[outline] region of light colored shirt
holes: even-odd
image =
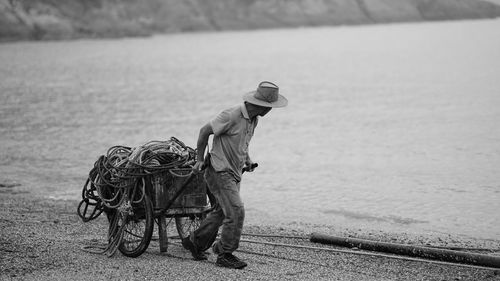
[[[218,114],[215,118],[210,121],[210,124],[214,133],[213,144],[211,152],[211,164],[215,171],[219,172],[224,171],[230,172],[234,176],[237,181],[241,180],[242,169],[248,156],[248,147],[258,121],[257,117],[250,119],[245,105],[242,104],[225,110]]]

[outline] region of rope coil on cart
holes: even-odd
[[[82,189],[82,199],[77,208],[78,215],[85,223],[98,218],[104,211],[110,222],[108,237],[108,246],[101,252],[111,257],[122,242],[126,222],[131,212],[132,206],[145,201],[146,191],[145,177],[168,171],[173,177],[190,177],[191,173],[184,175],[178,174],[174,170],[190,168],[196,161],[196,151],[174,137],[166,141],[151,141],[143,145],[134,148],[123,146],[114,146],[108,149],[106,155],[101,155],[94,164],[94,167],[90,170],[88,178]]]

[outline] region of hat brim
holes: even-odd
[[[283,107],[287,106],[288,102],[288,100],[283,96],[279,94],[278,95],[278,99],[274,102],[268,102],[260,100],[255,98],[254,95],[257,91],[253,91],[243,95],[243,100],[252,104],[265,107],[269,107],[276,108]]]

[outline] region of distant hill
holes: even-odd
[[[132,0],[0,0],[0,41],[68,39],[86,37],[106,37],[145,36],[156,33],[197,31],[237,30],[310,26],[348,25],[397,22],[412,22],[442,20],[493,18],[500,16],[500,6],[487,1],[475,0],[213,0],[150,0],[144,1]]]

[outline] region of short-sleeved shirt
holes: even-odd
[[[219,172],[224,171],[231,172],[237,181],[241,181],[241,173],[248,155],[248,147],[258,121],[257,117],[250,119],[245,105],[242,104],[225,110],[218,114],[215,118],[210,121],[210,124],[214,133],[213,144],[211,152],[211,164],[215,171]]]

